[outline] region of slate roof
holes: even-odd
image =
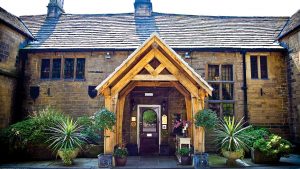
[[[282,32],[280,34],[279,38],[282,38],[283,37],[292,31],[298,28],[299,26],[300,28],[300,10],[298,10],[295,14],[291,16],[291,17],[288,21]]]
[[[153,32],[157,32],[166,42],[170,47],[174,48],[242,48],[283,49],[279,44],[274,42],[288,20],[288,17],[240,17],[208,16],[184,15],[158,13],[153,12],[151,17],[134,17],[134,13],[116,14],[63,14],[59,19],[49,18],[47,20],[45,15],[25,16],[20,17],[29,28],[38,41],[30,44],[26,49],[80,49],[84,48],[101,49],[135,49],[143,43]]]
[[[9,26],[14,28],[15,30],[28,37],[32,39],[33,39],[33,36],[26,26],[17,16],[13,15],[2,8],[0,6],[0,21],[3,22]]]

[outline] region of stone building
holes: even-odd
[[[19,50],[20,49],[26,46],[29,40],[33,40],[33,36],[21,20],[15,16],[9,13],[0,7],[0,128],[6,127],[14,117],[15,118],[19,117],[13,114],[16,110],[17,105],[16,104],[17,101],[15,95],[15,91],[17,87],[17,81],[19,80],[18,75],[18,63],[17,59]]]
[[[281,32],[278,38],[282,45],[287,49],[286,53],[287,71],[288,93],[289,103],[289,124],[291,135],[293,140],[299,144],[300,136],[300,10],[291,17],[284,28]]]
[[[23,114],[50,105],[59,109],[72,116],[90,115],[103,106],[117,113],[118,121],[116,128],[116,133],[105,133],[111,136],[106,142],[106,152],[110,152],[114,144],[124,142],[137,144],[141,153],[159,152],[159,145],[166,145],[175,146],[171,135],[176,117],[191,121],[194,113],[205,107],[215,110],[220,117],[233,115],[239,118],[243,117],[251,124],[268,128],[286,137],[297,139],[299,135],[299,48],[300,41],[299,24],[299,12],[291,17],[267,17],[205,16],[170,14],[153,12],[151,0],[134,0],[135,13],[107,14],[66,14],[63,9],[63,0],[49,1],[47,15],[22,16],[20,17],[32,34],[35,39],[20,49],[21,67],[24,79],[22,83],[26,92],[23,98]],[[157,113],[157,122],[154,128],[142,126],[143,112],[150,109]],[[193,137],[203,133],[192,126],[188,131],[196,149],[202,149],[204,144],[198,137]],[[215,148],[207,141],[205,146],[208,151]],[[144,147],[142,143],[154,145],[150,150]],[[152,137],[150,141],[143,137]]]

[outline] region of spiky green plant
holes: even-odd
[[[227,151],[238,151],[242,149],[247,151],[249,149],[249,145],[246,144],[246,142],[252,137],[243,133],[245,132],[242,132],[252,126],[243,127],[244,123],[243,122],[244,117],[237,122],[234,117],[224,117],[224,119],[220,120],[215,130],[216,136],[217,141],[221,148]]]
[[[74,149],[81,148],[82,144],[86,141],[86,137],[80,132],[82,128],[81,126],[77,124],[77,121],[74,121],[70,118],[65,118],[67,119],[62,119],[62,120],[55,124],[55,126],[51,127],[47,130],[50,135],[49,139],[46,141],[51,144],[48,146],[54,151],[65,149]]]

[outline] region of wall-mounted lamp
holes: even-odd
[[[94,98],[97,96],[97,92],[96,88],[95,90],[96,86],[88,86],[88,95],[91,97],[89,98]]]
[[[109,52],[107,52],[105,56],[106,59],[111,59],[111,56]]]
[[[186,52],[185,55],[185,59],[190,59],[190,57],[191,59],[190,52]]]

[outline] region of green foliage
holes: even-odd
[[[143,114],[143,121],[150,124],[156,122],[157,118],[157,117],[156,113],[152,110],[146,110]]]
[[[83,117],[79,117],[77,120],[78,125],[81,125],[82,127],[81,133],[86,136],[88,141],[94,144],[100,144],[102,142],[101,139],[102,132],[101,129],[96,126],[95,123],[94,119],[90,118],[92,117],[85,116],[81,116]]]
[[[7,145],[14,149],[24,149],[27,145],[30,142],[34,140],[34,136],[32,135],[36,129],[37,127],[35,121],[32,119],[28,119],[14,124],[5,129],[4,128],[1,132],[2,143],[5,142],[6,142]]]
[[[259,139],[267,137],[271,134],[269,130],[265,128],[261,128],[252,126],[242,132],[245,136],[246,135],[250,136],[249,139],[245,140],[245,143],[251,147],[252,147],[255,141]]]
[[[206,129],[213,129],[216,125],[218,121],[218,118],[216,113],[210,109],[204,109],[199,111],[198,111],[195,116],[195,125],[198,127],[204,127]]]
[[[178,150],[178,154],[181,156],[189,156],[190,152],[191,152],[189,148],[183,147],[182,148]]]
[[[120,147],[116,148],[113,154],[115,157],[124,158],[128,156],[128,152],[126,148],[122,146],[123,147]]]
[[[283,140],[280,136],[273,134],[268,137],[262,138],[261,138],[255,141],[253,145],[253,148],[258,150],[262,152],[264,154],[268,156],[284,156],[290,154],[292,150],[292,144],[288,141],[284,139]]]
[[[248,150],[249,146],[245,143],[252,137],[242,133],[251,126],[243,127],[243,118],[239,121],[237,122],[234,117],[224,117],[224,120],[221,120],[217,127],[215,131],[216,135],[216,139],[221,147],[223,149],[227,151],[239,151],[240,149],[247,150]]]
[[[109,130],[113,130],[113,126],[114,126],[116,122],[116,118],[115,113],[114,113],[110,111],[105,108],[103,108],[101,109],[94,114],[95,125],[100,129],[103,130],[107,129]]]
[[[61,120],[62,119],[66,117],[60,112],[52,108],[48,107],[45,108],[40,111],[32,113],[32,115],[27,119],[16,123],[2,130],[1,131],[0,136],[1,134],[1,144],[5,144],[9,146],[10,148],[15,149],[23,149],[29,144],[39,144],[44,143],[47,138],[48,138],[45,132],[45,129],[50,125],[57,121]]]
[[[73,150],[79,148],[81,148],[81,146],[84,142],[86,139],[84,135],[80,133],[82,128],[80,125],[78,125],[76,121],[74,121],[70,118],[66,118],[57,123],[45,131],[49,132],[50,137],[47,141],[48,144],[49,142],[49,147],[54,151],[60,150],[63,149],[68,149]]]

